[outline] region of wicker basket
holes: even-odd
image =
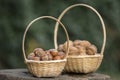
[[[33,74],[34,76],[39,77],[56,77],[61,74],[61,73],[63,70],[65,66],[66,60],[66,57],[65,58],[65,59],[61,60],[57,60],[45,61],[39,61],[29,60],[26,58],[24,46],[26,34],[31,25],[36,21],[37,21],[44,18],[49,18],[54,20],[60,23],[65,32],[67,41],[69,40],[68,34],[63,24],[55,18],[50,16],[41,16],[43,17],[39,17],[30,22],[25,31],[23,36],[22,47],[23,54],[25,62],[27,65],[29,72]],[[67,44],[67,50],[66,55],[67,57],[69,49],[69,48],[68,44],[69,46],[69,41]],[[57,44],[53,44],[55,45],[55,49],[57,49]],[[55,34],[58,32],[54,32]],[[55,39],[54,41],[56,41]]]
[[[65,67],[65,71],[68,72],[83,73],[88,73],[96,71],[99,67],[102,61],[103,57],[104,50],[106,42],[106,31],[104,23],[102,18],[100,14],[92,7],[88,5],[84,4],[75,4],[71,6],[70,6],[63,11],[58,18],[59,22],[61,19],[67,11],[75,7],[80,6],[86,7],[90,9],[94,12],[96,13],[100,20],[102,25],[103,33],[103,38],[104,36],[103,41],[103,42],[100,54],[92,55],[77,56],[68,56],[67,58],[67,62]],[[55,29],[57,32],[58,28],[59,23],[57,22],[55,26]],[[58,37],[57,36],[57,34],[55,34],[54,38]]]

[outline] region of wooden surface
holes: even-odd
[[[27,69],[10,69],[6,70],[0,70],[0,80],[111,80],[110,77],[110,76],[102,74],[96,73],[92,73],[84,75],[86,74],[78,74],[68,73],[70,74],[66,73],[63,73],[59,76],[55,78],[37,78],[30,74]]]

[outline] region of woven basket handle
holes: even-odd
[[[24,45],[25,43],[25,38],[28,30],[34,22],[35,22],[41,19],[47,18],[52,19],[58,22],[64,30],[66,35],[67,44],[67,48],[66,57],[68,54],[69,48],[68,44],[69,46],[69,37],[66,29],[64,25],[59,21],[55,18],[51,16],[41,16],[43,17],[39,17],[31,21],[26,28],[23,36],[22,44],[22,48],[23,54],[25,61],[29,60],[26,58]],[[56,46],[57,44],[57,42],[55,43],[56,40],[54,38],[54,42]],[[57,34],[57,32],[54,32],[54,34]],[[57,49],[57,45],[56,47],[55,45],[55,49]]]
[[[60,21],[62,17],[63,17],[66,12],[73,8],[78,6],[82,6],[86,7],[90,9],[94,12],[96,13],[100,20],[102,25],[103,33],[103,42],[101,50],[101,55],[103,55],[105,47],[106,41],[106,31],[104,22],[101,16],[97,11],[97,10],[90,6],[85,4],[75,4],[73,5],[72,5],[68,7],[62,12],[58,18],[59,22]],[[59,23],[57,21],[55,27],[56,32],[58,29],[58,27]],[[54,38],[58,37],[57,36],[57,34],[55,34]],[[56,39],[56,41],[57,41],[57,40]],[[55,41],[55,43],[56,43],[56,42]]]

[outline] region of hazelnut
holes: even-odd
[[[65,55],[65,53],[63,52],[58,52],[58,57],[59,55],[61,59],[64,59]]]
[[[76,47],[72,46],[70,46],[69,49],[69,55],[77,55],[78,53],[78,49]]]
[[[82,46],[76,46],[76,47],[78,50],[79,55],[86,55],[86,48]]]
[[[97,49],[95,45],[92,45],[86,48],[86,53],[89,55],[95,55],[96,52],[97,54]]]
[[[55,49],[50,49],[50,51],[49,49],[50,53],[53,57],[58,55],[58,51]]]
[[[35,55],[40,57],[42,54],[45,54],[45,51],[41,48],[37,48],[35,49],[34,49],[33,53],[34,51]]]
[[[52,59],[55,60],[60,60],[62,58],[60,56],[56,56]]]
[[[40,57],[33,57],[33,60],[40,61]]]

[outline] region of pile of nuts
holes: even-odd
[[[79,40],[71,41],[70,39],[69,44],[69,55],[95,55],[97,53],[97,49],[95,45],[91,44],[89,41],[83,40]],[[58,50],[61,51],[65,52],[67,48],[67,42],[66,42],[63,44],[59,45],[59,46]]]
[[[38,48],[34,49],[34,51],[28,55],[28,59],[31,60],[42,61],[55,60],[59,60],[64,59],[65,55],[65,53],[61,51],[57,51],[56,49],[50,49],[45,51],[41,48]]]
[[[50,49],[45,51],[41,48],[38,48],[34,49],[34,51],[28,55],[28,59],[31,60],[41,61],[56,60],[60,60],[65,58],[65,55],[67,47],[67,42],[66,42],[63,44],[59,45],[58,50],[54,49]],[[77,40],[73,41],[69,40],[69,55],[95,55],[97,53],[97,49],[95,45],[91,44],[89,41],[83,40]]]

